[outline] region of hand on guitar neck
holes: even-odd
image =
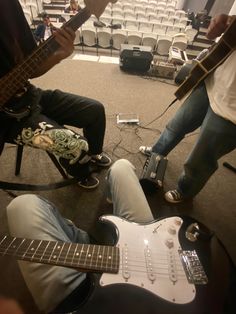
[[[59,44],[59,48],[43,62],[36,72],[34,72],[31,78],[39,77],[48,71],[54,66],[58,63],[72,54],[74,50],[74,46],[75,32],[71,29],[67,27],[68,28],[62,28],[55,30],[53,34],[56,42]]]

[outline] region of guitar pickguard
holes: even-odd
[[[195,297],[196,292],[194,284],[188,281],[189,276],[186,273],[186,268],[183,267],[183,260],[186,260],[186,254],[181,251],[181,247],[179,243],[178,236],[179,230],[182,224],[182,219],[179,217],[172,217],[161,220],[154,223],[143,225],[132,223],[120,218],[112,216],[103,216],[102,220],[111,222],[116,226],[119,237],[117,245],[120,250],[120,268],[118,274],[103,274],[100,281],[100,286],[105,286],[113,284],[130,284],[144,289],[167,301],[179,304],[183,304],[191,302]],[[201,274],[204,279],[202,283],[206,283],[206,278],[201,268]]]

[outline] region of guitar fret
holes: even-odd
[[[101,248],[101,247],[99,244],[97,259],[96,266],[99,268],[102,266],[97,263],[100,262],[101,262],[101,258],[102,256],[100,252]]]
[[[45,247],[41,256],[39,260],[41,262],[42,261],[44,256],[47,251],[48,247],[49,247],[50,243],[49,241],[44,241],[43,240],[42,245],[45,245]]]
[[[103,271],[112,272],[116,272],[119,265],[119,255],[117,258],[117,253],[119,253],[119,249],[115,247],[104,246],[85,244],[80,244],[65,242],[60,242],[41,240],[24,239],[4,236],[0,242],[0,255],[14,255],[20,259],[35,262],[39,262],[63,266],[79,268],[79,269],[103,272]]]
[[[36,248],[34,247],[30,248],[31,254],[30,260],[32,261],[35,257],[35,256],[40,248],[41,245],[43,241],[41,240],[34,240],[33,246],[34,244],[35,246],[35,243],[39,242],[39,243]],[[38,261],[40,258],[38,255],[37,257]]]
[[[63,246],[61,251],[59,255],[58,254],[57,262],[61,264],[61,265],[66,263],[67,259],[67,257],[68,251],[71,245],[71,243],[67,242],[63,243],[59,243],[58,241],[58,250],[60,246],[60,244]],[[56,257],[55,255],[54,260]]]
[[[57,261],[58,263],[61,256],[61,254],[63,251],[65,243],[61,244],[58,242],[57,247],[58,251],[59,249],[60,251],[57,258]]]
[[[66,264],[67,260],[69,253],[72,243],[70,243],[65,257],[65,261],[64,261]]]
[[[73,252],[71,260],[71,265],[75,264],[74,263],[75,253],[76,255],[78,244],[73,244],[72,247],[74,251]]]
[[[24,250],[24,255],[23,253],[22,258],[26,258],[27,257],[27,253],[32,243],[34,243],[34,241],[32,240],[25,251]]]
[[[13,244],[16,239],[17,238],[15,238],[12,239],[12,240],[8,245],[5,250],[4,255],[5,255],[10,248],[12,244],[12,242]]]
[[[0,247],[1,246],[3,242],[7,239],[7,236],[4,236],[1,241],[0,243]]]
[[[90,261],[90,265],[89,265],[91,269],[93,260],[95,253],[95,245],[92,246],[92,250],[91,257],[92,257]]]
[[[57,243],[58,242],[50,242],[48,247],[46,251],[45,252],[44,256],[46,256],[43,258],[46,258],[46,261],[51,262],[53,255],[54,248],[56,247]],[[46,254],[49,253],[48,255]]]

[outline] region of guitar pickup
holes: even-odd
[[[208,283],[208,279],[201,263],[195,250],[191,251],[181,250],[179,250],[179,253],[181,260],[183,266],[189,283],[199,285],[204,285]]]

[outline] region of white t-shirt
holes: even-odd
[[[52,35],[51,28],[50,26],[46,26],[44,36],[44,40],[46,40]]]
[[[205,82],[211,108],[216,114],[236,124],[236,51],[233,51],[227,59],[211,74],[205,79]]]

